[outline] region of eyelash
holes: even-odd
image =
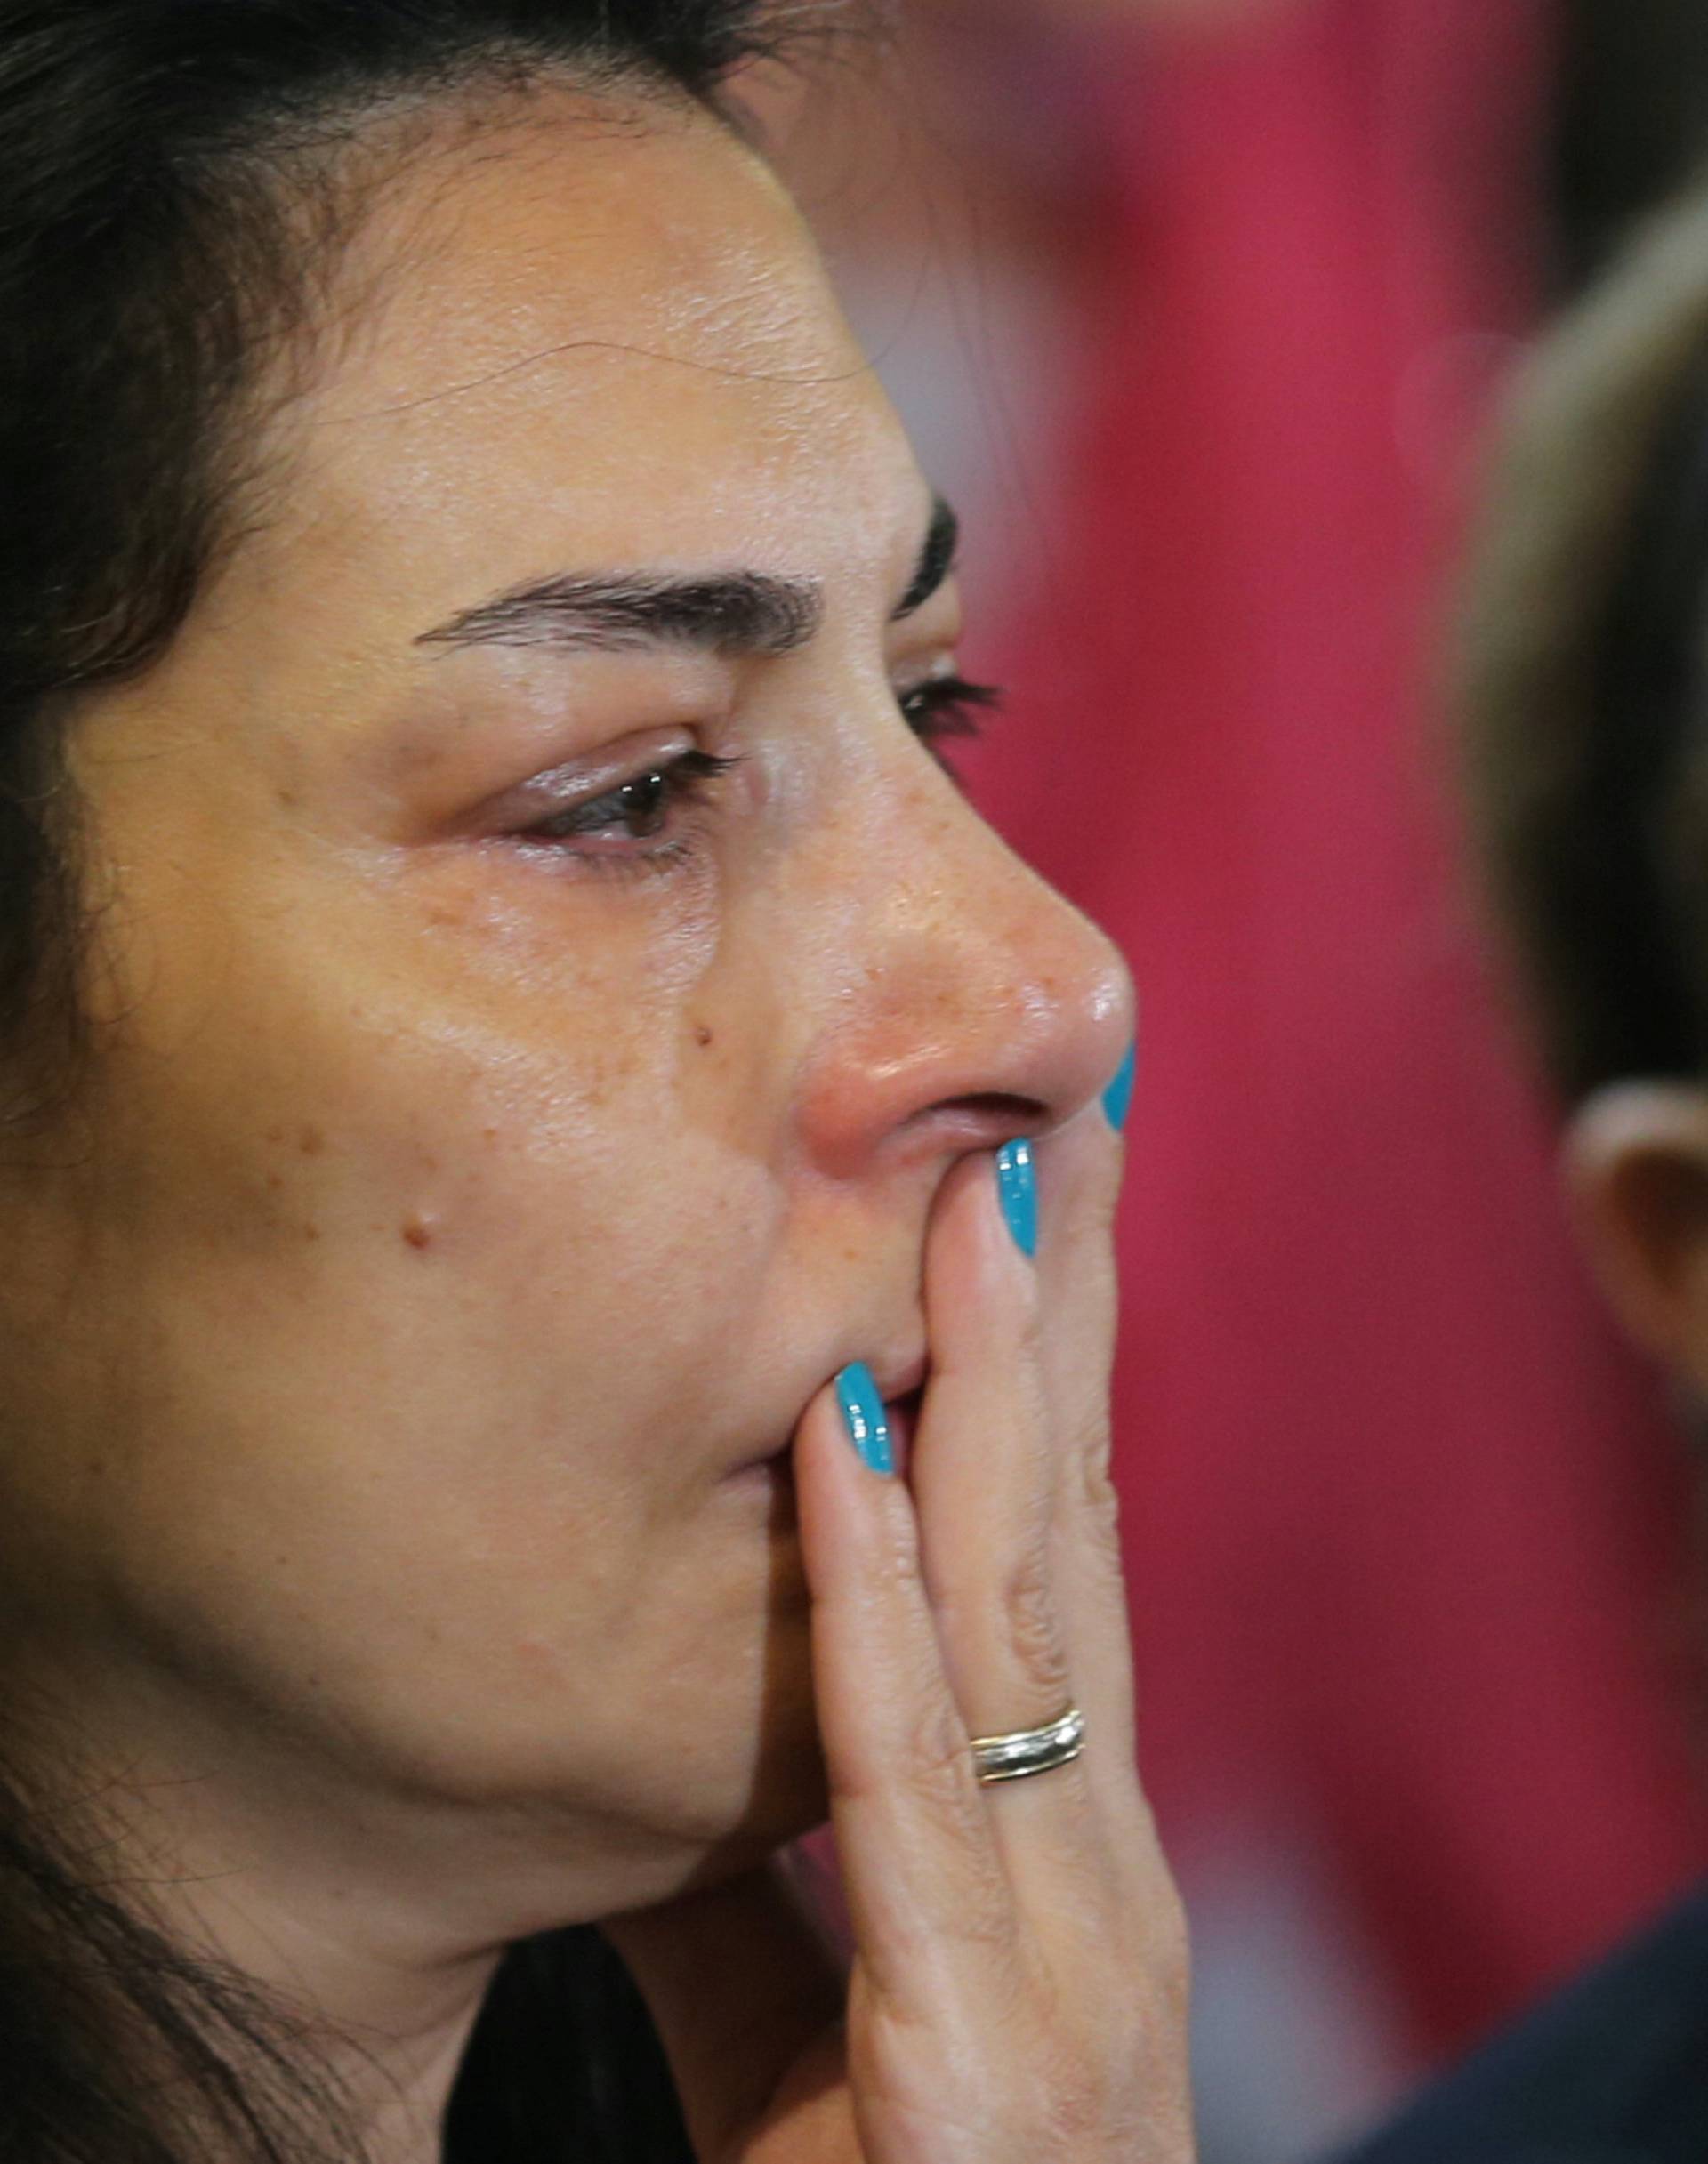
[[[690,809],[713,800],[721,782],[744,762],[740,758],[715,756],[696,748],[644,771],[594,799],[567,808],[518,836],[524,842],[551,850],[577,835],[596,835],[645,809],[666,821],[673,811]],[[929,679],[899,696],[898,705],[913,733],[953,779],[959,779],[938,747],[948,738],[976,739],[983,734],[985,715],[1000,708],[1003,696],[997,688],[954,676]],[[633,856],[576,853],[578,864],[602,876],[636,877],[667,872],[693,851],[697,837],[690,832]],[[649,803],[647,792],[659,792]]]
[[[744,762],[738,758],[715,756],[696,748],[648,768],[594,799],[571,806],[522,833],[520,841],[552,850],[578,835],[597,835],[645,810],[666,821],[673,811],[695,808],[713,800],[721,781]],[[572,851],[579,865],[600,876],[633,877],[668,871],[693,850],[697,837],[690,832],[633,856]],[[647,804],[648,792],[657,792],[652,804]]]
[[[917,738],[936,755],[940,744],[951,738],[977,740],[984,733],[985,717],[1001,711],[1004,695],[999,687],[971,681],[955,674],[925,680],[898,699],[901,712]],[[939,753],[939,762],[953,777],[954,770]]]

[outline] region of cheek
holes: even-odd
[[[455,1023],[399,1011],[354,1037],[299,1007],[294,1029],[231,1031],[220,1086],[163,1108],[131,1238],[114,1239],[100,1310],[102,1430],[123,1437],[98,1503],[108,1601],[139,1646],[182,1674],[216,1676],[266,1709],[351,1730],[433,1785],[562,1778],[528,1753],[576,1734],[578,1780],[599,1728],[585,1648],[600,1646],[600,1689],[620,1679],[629,1699],[680,1677],[682,1733],[714,1714],[734,1734],[750,1716],[726,1697],[760,1690],[773,1588],[764,1541],[714,1529],[709,1482],[738,1452],[745,1406],[728,1379],[752,1372],[772,1300],[783,1209],[769,1158],[732,1138],[716,1102],[737,1090],[730,1028],[660,1059],[649,1032],[606,1030],[593,1045],[476,1019],[465,1002]]]
[[[781,1203],[768,1076],[753,1048],[773,1026],[741,1002],[742,972],[705,970],[686,985],[649,968],[649,947],[610,937],[587,967],[547,951],[536,924],[497,941],[464,910],[424,937],[415,921],[366,946],[305,939],[225,968],[222,998],[167,1061],[136,1048],[109,1063],[101,1234],[107,1258],[103,1372],[126,1377],[124,1433],[163,1425],[149,1404],[175,1408],[159,1448],[209,1433],[255,1433],[256,1444],[188,1472],[243,1485],[285,1480],[300,1508],[318,1479],[362,1516],[405,1482],[421,1497],[456,1496],[462,1524],[496,1543],[520,1516],[593,1508],[637,1526],[669,1508],[684,1475],[677,1437],[761,1326]],[[240,1359],[209,1361],[209,1347],[242,1347]]]
[[[253,1236],[270,1246],[393,1236],[425,1253],[498,1191],[520,1251],[536,1219],[571,1242],[600,1220],[609,1188],[625,1186],[643,1213],[649,1198],[634,1175],[648,1153],[666,1149],[688,1097],[697,1122],[715,1133],[724,1058],[696,1042],[701,986],[714,956],[702,921],[704,897],[686,897],[665,924],[595,895],[580,904],[548,874],[505,878],[474,850],[401,874],[388,889],[320,889],[290,867],[200,920],[168,913],[122,1047],[111,1110],[146,1127],[125,1154],[149,1176],[161,1215],[202,1216],[211,1238]]]
[[[790,1056],[780,980],[702,886],[664,904],[509,881],[467,852],[380,890],[318,887],[297,861],[207,880],[193,909],[176,892],[133,895],[133,917],[146,926],[95,1109],[101,1162],[85,1209],[101,1267],[79,1296],[122,1434],[150,1434],[150,1454],[183,1451],[183,1479],[249,1494],[289,1491],[271,1516],[299,1513],[379,1526],[413,1481],[412,1511],[455,1495],[462,1524],[498,1543],[520,1516],[591,1508],[637,1526],[669,1510],[684,1460],[676,1439],[761,1324],[782,1199],[777,1175]],[[206,1451],[218,1434],[254,1438],[239,1450]]]

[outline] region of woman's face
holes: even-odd
[[[1117,1066],[1132,1021],[1119,958],[978,822],[902,711],[954,655],[957,605],[931,547],[932,499],[788,204],[758,163],[705,117],[649,106],[592,115],[568,97],[415,163],[360,238],[319,372],[278,420],[278,479],[164,665],[77,721],[71,752],[88,808],[98,1050],[77,1119],[9,1184],[2,1481],[15,1642],[141,1764],[247,1790],[251,1809],[331,1790],[536,1824],[645,1898],[734,1832],[769,1845],[820,1814],[803,1590],[786,1479],[738,1468],[781,1449],[814,1391],[856,1356],[896,1396],[920,1380],[922,1238],[936,1190],[957,1156],[1079,1114]],[[677,764],[694,752],[735,763],[715,777]]]

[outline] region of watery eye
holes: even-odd
[[[611,823],[623,825],[635,839],[650,839],[662,831],[670,805],[670,784],[664,771],[656,771],[625,784],[615,793],[616,815]]]
[[[596,798],[571,807],[527,830],[526,839],[534,842],[568,842],[588,838],[641,843],[657,841],[668,833],[677,808],[696,805],[738,762],[733,759],[720,759],[697,750],[640,775]]]
[[[671,805],[672,785],[668,771],[662,768],[640,776],[600,797],[560,814],[532,830],[536,835],[549,840],[621,829],[632,840],[654,839],[664,828]]]

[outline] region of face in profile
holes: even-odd
[[[865,1358],[892,1396],[921,1378],[921,1245],[936,1188],[958,1156],[1079,1111],[1117,1065],[1130,1018],[1118,958],[979,824],[919,736],[961,628],[933,500],[786,201],[758,161],[705,116],[648,105],[595,120],[565,94],[417,159],[355,242],[312,372],[271,420],[264,503],[161,666],[76,720],[71,764],[86,803],[94,1047],[78,1104],[6,1203],[27,1266],[4,1295],[14,1613],[26,1679],[74,1693],[90,1730],[159,1778],[193,1776],[262,1812],[310,1793],[508,1819],[649,1897],[734,1834],[768,1846],[821,1815],[803,1588],[782,1452],[809,1398],[846,1361]]]

